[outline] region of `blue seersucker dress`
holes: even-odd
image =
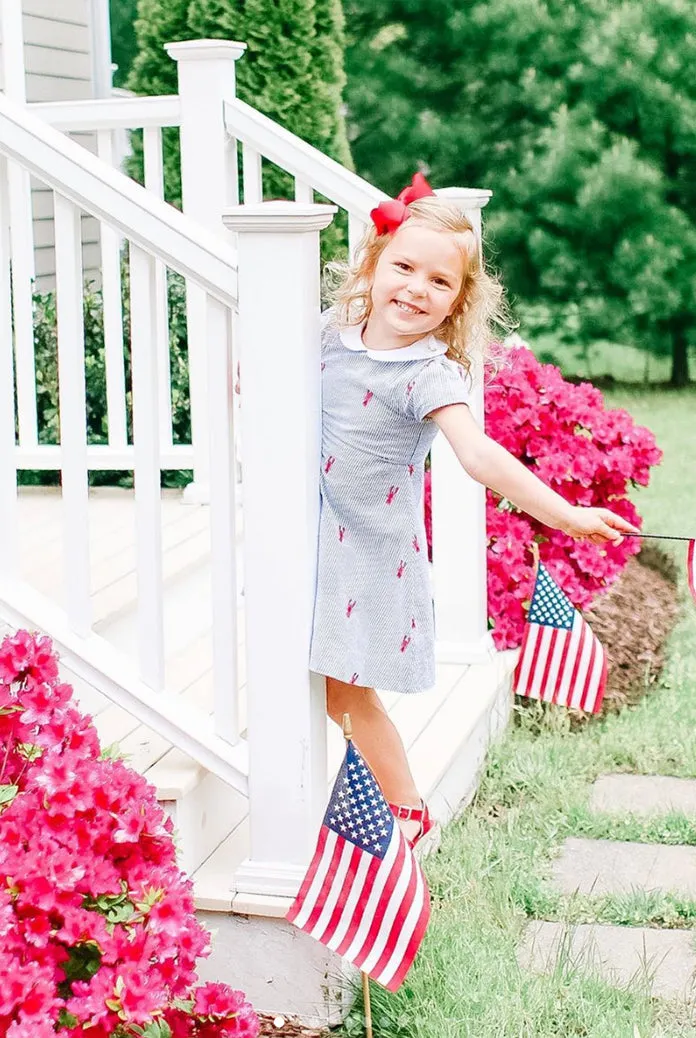
[[[430,336],[402,349],[379,351],[365,349],[358,326],[339,330],[329,319],[322,332],[322,434],[321,507],[316,598],[310,664],[311,670],[350,683],[407,693],[427,690],[435,684],[434,622],[423,508],[424,463],[438,428],[427,415],[440,406],[469,401],[471,389],[469,377],[461,366],[445,357],[445,344]]]

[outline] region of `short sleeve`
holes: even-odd
[[[469,404],[472,392],[472,384],[471,377],[461,365],[444,357],[438,357],[426,363],[406,387],[406,415],[422,422],[431,412],[440,407],[460,403]]]
[[[334,308],[328,308],[320,313],[320,324],[321,348],[322,354],[328,343],[330,338],[335,331],[335,313]]]

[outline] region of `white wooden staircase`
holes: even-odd
[[[234,97],[234,62],[243,56],[244,44],[196,40],[167,48],[180,69],[178,96],[27,106],[13,102],[11,78],[0,98],[0,625],[42,629],[54,638],[80,705],[93,716],[103,745],[114,744],[155,785],[178,830],[181,864],[194,879],[197,908],[215,932],[214,953],[200,974],[242,985],[260,1010],[296,1012],[315,1023],[336,1020],[343,982],[341,963],[282,921],[306,867],[343,745],[338,730],[326,731],[323,683],[307,671],[316,548],[320,422],[319,367],[319,237],[338,207],[346,210],[351,250],[382,193]],[[473,793],[486,747],[508,717],[510,657],[493,653],[486,631],[484,491],[463,475],[447,445],[438,443],[433,455],[434,577],[438,656],[437,688],[429,696],[384,696],[406,744],[417,780],[437,817],[447,822]],[[44,444],[38,423],[31,311],[32,234],[30,177],[53,189],[56,238],[60,443]],[[108,441],[99,445],[86,442],[80,219],[85,213],[100,222]],[[167,269],[186,277],[192,436],[189,444],[173,442],[166,291]],[[162,127],[180,126],[184,214],[162,202]],[[114,131],[144,129],[145,188],[108,165]],[[295,177],[295,201],[262,203],[262,165],[267,159]],[[121,270],[124,242],[130,265],[132,400],[125,385]],[[92,469],[135,472],[135,490],[87,487]],[[17,470],[59,471],[61,487],[17,487]],[[451,189],[478,228],[488,191]],[[161,469],[194,470],[185,491],[160,490]],[[68,138],[70,131],[96,133],[97,157]],[[238,358],[245,374],[241,416],[231,388]],[[334,204],[314,205],[315,191]]]

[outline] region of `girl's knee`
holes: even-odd
[[[373,688],[346,683],[327,676],[326,685],[327,715],[340,726],[345,713],[363,712],[366,708],[371,708],[378,704],[381,704]]]

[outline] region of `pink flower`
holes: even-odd
[[[195,990],[194,1012],[201,1016],[230,1016],[237,1012],[243,1005],[245,1001],[243,992],[232,990],[226,985],[217,983],[206,983]]]
[[[91,1038],[110,1038],[125,1023],[146,1027],[152,1020],[167,1019],[176,1038],[204,1038],[203,1027],[209,1028],[209,1038],[222,1038],[225,1033],[254,1036],[259,1024],[242,995],[220,984],[208,1007],[238,1007],[233,1013],[203,1022],[174,1003],[188,998],[196,982],[196,960],[210,952],[210,937],[195,918],[191,883],[178,869],[171,822],[157,802],[154,788],[122,762],[100,759],[99,741],[93,725],[72,706],[72,689],[58,681],[57,661],[49,640],[22,631],[0,645],[0,732],[3,785],[18,785],[16,796],[0,808],[0,1038],[53,1038],[62,1009],[75,1015],[78,1027],[65,1029],[66,1038],[88,1030]],[[71,982],[71,994],[64,991],[65,965],[76,947],[92,969]]]
[[[651,468],[662,460],[652,432],[635,424],[629,413],[622,409],[606,410],[601,393],[591,384],[572,385],[564,380],[556,367],[540,363],[524,345],[510,351],[510,363],[487,382],[485,402],[486,431],[573,505],[607,507],[640,526],[639,516],[627,495],[633,485],[648,485]],[[521,643],[528,603],[533,589],[532,541],[539,543],[541,559],[577,608],[585,608],[616,579],[628,559],[641,548],[638,538],[626,538],[620,546],[580,544],[503,504],[497,495],[487,492],[488,571],[488,612],[496,647],[513,649]],[[429,470],[425,475],[425,518],[429,555],[432,551],[431,483]]]
[[[23,629],[13,636],[6,636],[0,647],[0,680],[7,683],[25,680],[35,683],[54,680],[58,673],[58,663],[50,640],[46,637],[36,637]]]
[[[137,843],[140,836],[144,829],[144,819],[142,813],[134,811],[126,811],[118,817],[118,823],[112,834],[113,840],[117,843]]]

